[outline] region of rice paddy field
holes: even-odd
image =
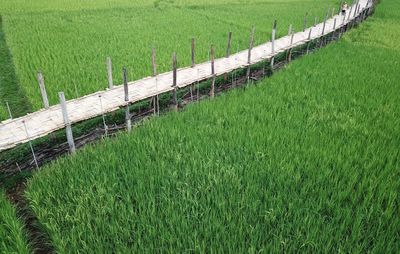
[[[13,206],[9,203],[4,194],[0,189],[0,249],[0,253],[18,253],[25,254],[31,253],[29,248],[24,230],[23,225],[16,216],[16,212]]]
[[[60,159],[36,173],[29,181],[25,195],[32,209],[47,232],[57,253],[140,253],[145,252],[246,253],[273,253],[280,252],[299,253],[396,253],[400,248],[399,194],[400,190],[400,71],[400,12],[400,1],[382,0],[375,14],[339,41],[311,55],[297,60],[275,75],[244,90],[234,90],[213,100],[191,105],[179,113],[171,113],[149,120],[129,134],[121,134],[117,138],[84,148],[75,155]],[[220,6],[214,2],[201,2],[194,8],[180,2],[158,2],[160,11],[182,12],[183,17],[189,18],[178,27],[184,32],[186,26],[195,27],[204,48],[200,56],[206,58],[206,45],[213,40],[218,45],[223,45],[225,31],[231,28],[221,14],[234,11],[243,14],[243,19],[232,16],[232,22],[245,39],[251,23],[256,23],[267,39],[271,19],[269,12],[298,20],[307,3],[324,6],[327,2],[278,2],[274,10],[258,8],[254,5],[227,5],[222,0]],[[141,69],[135,63],[149,53],[150,44],[143,44],[142,51],[133,53],[124,47],[124,53],[115,51],[118,65],[128,62],[143,76],[150,67]],[[118,19],[116,10],[107,8],[107,2],[99,2],[99,9],[88,9],[89,2],[59,8],[69,15],[77,10],[92,15],[111,11],[109,19]],[[88,81],[88,93],[97,83],[95,69],[69,77],[61,67],[57,76]],[[97,71],[102,65],[106,54],[91,34],[90,41],[81,40],[94,49],[85,48],[88,62],[95,53],[100,56]],[[167,32],[169,50],[184,50],[192,31],[188,28],[186,44],[173,44],[184,41]],[[220,42],[202,20],[220,20]],[[146,14],[146,9],[126,9],[131,4],[120,0],[121,12]],[[153,21],[171,28],[172,16],[158,16]],[[126,26],[115,26],[133,34],[140,33],[129,21]],[[167,50],[160,55],[166,70],[169,54]],[[40,17],[59,10],[50,3],[48,9]],[[121,39],[121,45],[140,43]],[[196,13],[199,19],[190,20],[191,16],[183,13]],[[69,60],[68,49],[61,53]],[[61,10],[55,20],[63,17]],[[262,6],[269,6],[263,2],[257,2]],[[19,18],[27,14],[22,10]]]
[[[208,60],[210,44],[215,44],[217,56],[224,56],[226,49],[228,31],[233,31],[232,51],[248,48],[250,30],[252,26],[256,26],[256,45],[269,40],[274,19],[278,19],[278,36],[287,34],[289,24],[293,24],[295,32],[303,28],[304,16],[308,11],[308,24],[314,23],[314,15],[321,21],[329,8],[338,8],[340,0],[289,0],[277,1],[273,0],[249,1],[236,0],[232,1],[222,0],[213,1],[177,0],[173,1],[157,0],[153,1],[137,0],[133,1],[119,0],[110,2],[105,0],[83,1],[44,0],[40,1],[16,0],[3,0],[0,4],[1,25],[0,38],[0,68],[7,69],[0,74],[0,121],[9,118],[5,102],[8,102],[14,116],[20,116],[27,112],[39,109],[43,107],[36,75],[38,69],[44,73],[50,104],[58,104],[58,91],[64,91],[68,100],[107,88],[106,57],[112,57],[114,70],[114,83],[118,84],[122,83],[122,67],[127,66],[131,81],[152,75],[151,60],[151,51],[154,46],[157,51],[158,72],[171,71],[171,57],[173,52],[177,52],[179,65],[186,66],[190,64],[191,37],[196,38],[196,56],[198,62]]]

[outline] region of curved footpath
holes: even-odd
[[[351,11],[345,16],[337,15],[313,27],[308,28],[304,31],[296,33],[292,36],[286,36],[275,40],[274,51],[270,42],[254,47],[251,52],[251,62],[248,61],[248,50],[242,51],[227,58],[215,59],[215,75],[219,76],[237,69],[246,67],[272,58],[278,54],[287,50],[307,43],[339,29],[345,26],[360,16],[373,5],[372,0],[360,0],[348,9]],[[45,136],[48,134],[65,127],[63,116],[60,104],[15,119],[9,120],[0,123],[0,151],[14,147],[19,144]],[[76,99],[67,102],[67,106],[68,116],[71,123],[75,123],[117,110],[122,106],[126,105],[123,85],[104,91],[101,91]],[[174,90],[173,81],[173,71],[150,77],[128,83],[129,87],[129,103],[137,102],[164,93]],[[177,87],[182,88],[202,80],[212,77],[211,66],[210,62],[206,62],[192,67],[181,68],[177,70]],[[101,107],[99,98],[100,94],[102,99]],[[28,136],[25,128],[24,121],[28,132]]]

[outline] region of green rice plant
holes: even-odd
[[[19,219],[17,218],[15,210],[5,197],[4,193],[0,192],[0,253],[6,254],[13,253],[20,254],[27,253],[31,253],[29,248],[23,226]]]
[[[255,253],[297,252],[348,253],[396,253],[400,248],[399,230],[400,226],[399,208],[400,140],[399,46],[395,43],[400,39],[399,2],[386,0],[378,6],[377,13],[357,29],[344,36],[340,42],[331,45],[315,54],[299,59],[272,77],[246,89],[233,91],[214,99],[189,106],[182,112],[169,114],[149,121],[129,134],[122,134],[114,140],[107,140],[100,144],[86,147],[73,156],[66,157],[41,170],[29,181],[26,195],[34,212],[53,238],[53,244],[59,253],[91,252],[96,253],[188,252]]]
[[[229,1],[225,0],[211,1],[153,1],[131,1],[123,0],[110,2],[102,0],[90,1],[43,1],[37,2],[24,0],[14,1],[7,0],[0,3],[7,43],[12,55],[19,84],[29,99],[28,104],[32,105],[32,110],[37,110],[43,107],[36,77],[37,70],[43,71],[49,98],[51,104],[58,103],[58,91],[64,91],[68,100],[107,88],[107,82],[105,61],[108,56],[112,58],[114,69],[114,83],[122,84],[122,66],[128,66],[131,81],[152,75],[151,60],[151,51],[154,46],[157,50],[158,72],[171,71],[171,57],[173,52],[177,51],[179,66],[190,66],[190,42],[192,37],[197,39],[196,62],[208,61],[210,45],[214,43],[218,57],[225,55],[228,31],[233,31],[232,52],[248,48],[251,27],[256,26],[256,45],[270,40],[273,19],[278,19],[278,36],[287,35],[289,24],[293,24],[296,32],[303,28],[304,13],[309,12],[309,25],[316,15],[321,21],[329,7],[338,6],[339,0],[314,0],[310,1],[288,0],[276,2],[271,0],[253,1]],[[15,83],[5,84],[15,89]],[[11,93],[1,97],[14,97]],[[1,119],[7,118],[3,112]]]

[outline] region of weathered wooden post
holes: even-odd
[[[70,152],[73,154],[76,150],[72,131],[71,124],[68,114],[66,102],[64,92],[59,92],[59,97],[61,108],[65,126],[66,126],[66,131],[67,141],[69,145]]]
[[[174,88],[173,91],[173,107],[175,111],[178,111],[178,107],[177,90],[177,60],[176,53],[174,52],[172,57],[173,73],[173,82],[172,87]]]
[[[228,41],[226,53],[226,58],[229,58],[231,54],[231,42],[232,38],[232,34],[231,30],[228,34]],[[224,77],[224,81],[227,81],[228,79],[228,73],[225,73]]]
[[[215,78],[216,80],[215,71],[215,52],[214,47],[215,46],[211,45],[210,53],[211,57],[211,70],[212,80],[211,84],[210,97],[213,98],[214,98],[215,94]]]
[[[154,47],[152,50],[152,59],[153,73],[153,77],[156,77],[157,75],[157,67],[156,54],[156,50]],[[152,99],[153,103],[153,114],[156,114],[159,102],[159,99],[158,90],[157,93]],[[156,85],[156,89],[158,89],[157,87],[157,83]]]
[[[290,44],[290,46],[287,53],[287,62],[289,62],[290,64],[292,57],[292,52],[293,48],[292,48],[294,37],[294,33],[295,35],[294,31],[291,31]]]
[[[107,57],[106,64],[107,64],[107,68],[108,82],[109,89],[112,89],[113,87],[113,83],[112,66],[112,61],[110,57]]]
[[[311,42],[312,31],[312,27],[310,27],[308,38],[307,47],[306,52],[307,56],[309,54],[309,50]]]
[[[251,69],[251,55],[254,44],[254,39],[255,27],[253,27],[251,31],[250,38],[248,53],[248,55],[247,64],[248,64],[246,76],[247,82],[249,82]]]
[[[271,40],[271,49],[272,49],[271,53],[274,54],[275,54],[275,40],[276,34],[277,20],[275,20],[273,26]]]
[[[126,104],[125,107],[125,118],[127,131],[130,132],[132,127],[131,122],[131,118],[129,106],[129,92],[127,75],[127,71],[126,67],[123,67],[123,73],[124,91],[124,100]]]
[[[289,27],[288,31],[288,35],[289,37],[292,33],[292,24],[290,24]]]
[[[108,134],[108,127],[106,123],[104,109],[103,111],[102,99],[102,95],[99,95],[100,109],[101,109],[103,124],[105,132],[105,135],[107,138]]]
[[[228,35],[228,41],[226,54],[226,58],[230,57],[231,51],[231,46],[232,36],[232,32],[229,32]]]
[[[307,11],[304,18],[303,31],[304,33],[307,27],[307,19],[308,13]]]
[[[39,71],[37,75],[37,77],[41,94],[43,102],[45,109],[48,109],[49,107],[49,102],[45,86],[44,79],[44,78],[41,71]]]
[[[273,29],[272,28],[271,45],[271,50],[272,56],[270,60],[270,65],[271,75],[273,72],[274,63],[275,57],[275,40],[276,34],[277,20],[274,20]]]
[[[314,22],[313,26],[316,27],[318,19],[319,18],[315,16],[314,21]]]
[[[32,144],[30,136],[28,132],[25,120],[22,120],[22,124],[23,123],[26,134],[29,144],[33,157],[34,161],[35,164],[37,169],[39,168],[37,160]]]
[[[8,102],[6,100],[6,104],[10,119],[12,120],[13,118],[11,110]]]
[[[191,67],[194,68],[196,64],[195,61],[195,51],[196,43],[195,38],[192,38],[191,43]]]
[[[322,37],[325,33],[326,21],[327,21],[328,13],[325,18],[323,23],[322,34],[321,33]]]

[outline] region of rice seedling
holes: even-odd
[[[124,134],[113,140],[87,147],[74,156],[61,159],[39,172],[29,181],[26,195],[34,212],[48,231],[58,252],[93,252],[97,253],[124,252],[213,252],[256,253],[297,252],[392,253],[400,249],[399,229],[400,225],[399,211],[400,127],[399,61],[400,51],[396,42],[400,39],[399,2],[383,1],[374,17],[336,43],[310,56],[298,60],[271,78],[243,91],[234,91],[209,101],[190,106],[180,113],[172,113],[148,122],[130,134]]]
[[[17,217],[15,209],[12,206],[7,200],[4,194],[0,190],[0,253],[30,253],[30,250],[28,246],[26,236],[22,224]]]
[[[228,1],[224,0],[212,1],[131,1],[123,0],[110,2],[102,0],[90,1],[43,1],[39,3],[25,0],[11,1],[7,0],[0,3],[0,10],[3,20],[7,43],[13,57],[18,84],[10,83],[3,84],[14,88],[19,84],[29,100],[31,107],[23,111],[39,109],[43,107],[36,77],[37,70],[43,71],[51,105],[58,103],[57,93],[62,90],[70,100],[107,87],[107,81],[105,61],[108,56],[112,58],[114,69],[114,82],[118,84],[122,83],[121,67],[127,66],[131,74],[131,79],[137,79],[151,75],[151,51],[154,46],[157,50],[157,60],[160,72],[169,71],[171,67],[171,54],[177,52],[180,67],[190,65],[190,38],[195,37],[197,42],[196,57],[198,62],[208,60],[210,45],[214,43],[218,57],[225,54],[228,32],[233,31],[232,49],[239,50],[248,48],[248,39],[251,27],[256,26],[256,44],[269,40],[274,19],[278,20],[278,35],[287,35],[289,24],[293,24],[296,31],[302,30],[304,14],[308,11],[310,24],[312,16],[324,17],[328,7],[338,6],[339,0],[322,0],[304,1],[292,0],[276,2],[268,0],[258,1]],[[8,118],[2,102],[1,119]],[[8,93],[0,96],[6,98],[14,96]],[[17,97],[9,100],[22,100]]]

